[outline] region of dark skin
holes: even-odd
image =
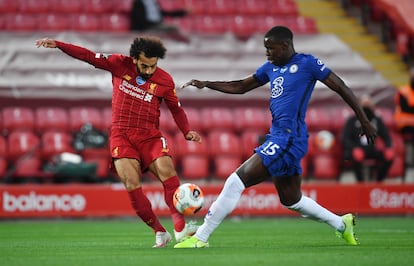
[[[286,206],[290,206],[298,202],[302,196],[301,187],[301,174],[285,177],[271,177],[264,165],[261,158],[258,154],[253,154],[250,158],[245,161],[236,171],[246,188],[260,183],[269,178],[272,178],[274,184],[278,192],[281,203]],[[357,98],[346,84],[332,71],[326,79],[322,81],[327,87],[339,94],[346,103],[351,107],[362,124],[363,132],[362,134],[366,136],[369,144],[374,144],[376,136],[376,130],[370,123],[362,109]],[[241,80],[227,81],[206,81],[192,80],[182,86],[183,88],[191,85],[200,89],[206,87],[218,91],[231,94],[243,94],[263,85],[252,76]],[[288,63],[295,53],[292,40],[275,40],[271,38],[265,38],[264,43],[267,59],[276,66],[282,66]]]

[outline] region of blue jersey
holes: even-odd
[[[272,125],[270,133],[279,131],[281,128],[291,130],[293,134],[300,136],[307,135],[307,130],[305,122],[305,114],[309,101],[317,80],[322,80],[327,77],[331,70],[320,60],[312,55],[304,54],[295,54],[292,58],[289,63],[281,67],[276,66],[269,62],[267,62],[257,69],[255,75],[256,79],[264,84],[270,82],[270,109],[272,116]]]
[[[318,80],[325,80],[331,71],[322,61],[312,55],[304,54],[295,54],[289,62],[289,63],[281,67],[276,66],[269,62],[265,63],[256,70],[255,77],[258,81],[264,84],[270,82],[270,109],[272,116],[272,125],[269,133],[266,137],[266,141],[260,146],[255,149],[255,152],[261,156],[264,164],[271,176],[278,177],[291,176],[302,172],[300,161],[306,154],[308,146],[308,133],[305,121],[305,115],[311,95]]]

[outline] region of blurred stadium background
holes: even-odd
[[[17,191],[29,196],[23,200],[26,205],[43,187],[57,192],[56,173],[48,171],[44,166],[62,152],[75,152],[72,145],[74,135],[87,122],[106,133],[110,124],[111,83],[109,74],[55,51],[35,48],[34,41],[45,36],[80,45],[98,52],[128,54],[130,42],[138,34],[160,35],[168,49],[166,59],[159,62],[161,66],[171,73],[178,88],[191,79],[227,80],[241,78],[250,74],[264,61],[263,34],[274,25],[281,24],[291,27],[295,34],[295,47],[298,52],[309,52],[319,57],[345,80],[357,95],[370,94],[392,134],[396,156],[386,181],[380,185],[368,180],[370,188],[381,187],[386,190],[397,184],[399,193],[407,193],[410,197],[397,213],[412,213],[414,208],[413,193],[414,176],[412,150],[407,149],[403,137],[397,131],[393,123],[394,97],[397,87],[408,83],[408,67],[413,59],[414,25],[408,18],[414,13],[414,4],[408,0],[162,0],[159,5],[166,10],[186,7],[191,10],[190,15],[180,18],[166,18],[165,23],[178,26],[178,32],[147,31],[139,32],[129,30],[132,0],[0,0],[0,189],[2,193],[3,217],[14,216],[6,210],[11,198],[18,198]],[[264,87],[241,96],[224,95],[208,90],[197,91],[191,88],[177,91],[193,126],[204,135],[204,143],[200,147],[184,141],[167,111],[162,113],[161,126],[173,148],[175,162],[180,178],[207,186],[221,183],[252,151],[269,127],[268,90]],[[314,92],[307,117],[310,134],[309,154],[303,159],[304,183],[311,186],[328,184],[333,187],[355,185],[357,196],[360,188],[354,179],[347,162],[343,161],[340,134],[345,120],[351,111],[338,96],[318,83]],[[109,151],[105,148],[87,149],[79,153],[85,161],[94,165],[93,183],[102,185],[111,184],[119,190],[117,177],[108,167]],[[329,131],[333,138],[328,146],[321,145],[320,131]],[[74,180],[68,182],[78,189],[82,184]],[[156,180],[151,176],[144,176],[148,183]],[[43,215],[34,211],[32,215]]]

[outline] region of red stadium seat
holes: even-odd
[[[271,123],[266,114],[270,112],[268,110],[260,107],[237,107],[233,110],[234,122],[234,127],[238,132],[242,132],[246,130],[254,130],[263,131],[263,133],[267,132],[269,128]]]
[[[83,14],[73,14],[71,15],[72,19],[72,30],[82,32],[87,32],[100,31],[101,29],[101,25],[100,16],[101,15],[81,13]]]
[[[220,107],[205,107],[200,111],[202,127],[205,132],[210,131],[216,129],[223,130],[227,130],[234,131],[234,120],[233,113],[230,108]]]
[[[337,157],[329,154],[320,154],[315,156],[311,159],[312,169],[313,167],[312,177],[315,179],[333,180],[337,180],[339,176],[340,172],[339,162],[338,161]]]
[[[16,1],[19,2],[19,11],[24,14],[31,13],[45,13],[49,12],[51,7],[50,2],[52,1],[48,0],[26,0],[22,1]]]
[[[290,17],[286,19],[286,23],[285,24],[290,26],[294,34],[313,34],[318,33],[318,31],[316,23],[314,19],[309,17],[295,16],[297,17]]]
[[[40,177],[42,162],[39,156],[40,144],[40,139],[32,132],[28,131],[24,132],[16,131],[9,134],[7,139],[8,153],[8,161],[10,165],[15,168],[10,174],[12,177],[23,178]]]
[[[95,13],[96,14],[101,14],[109,12],[112,12],[112,10],[116,4],[116,1],[108,0],[89,0],[87,1],[82,1],[83,7],[83,11],[86,13],[91,14]]]
[[[176,155],[180,158],[187,155],[200,155],[208,157],[209,155],[209,146],[208,141],[204,135],[200,134],[202,141],[201,143],[186,140],[181,132],[177,132],[173,138],[174,138],[174,147],[176,151]]]
[[[3,127],[6,134],[7,134],[13,131],[20,130],[28,130],[33,131],[35,127],[35,118],[33,110],[29,108],[25,107],[7,107],[3,109],[2,113]]]
[[[0,12],[1,14],[8,13],[14,13],[19,11],[19,1],[1,0],[0,1]]]
[[[128,32],[130,29],[130,19],[128,15],[124,14],[114,13],[110,13],[112,14],[102,14],[101,17],[102,30],[104,31],[113,32]]]
[[[333,133],[337,136],[340,137],[346,122],[349,117],[354,114],[353,110],[351,108],[344,106],[338,107],[332,108],[329,109],[332,118],[331,123]]]
[[[269,13],[269,4],[267,0],[239,0],[237,4],[237,12],[238,14],[251,15],[265,15]]]
[[[235,16],[233,15],[229,17],[228,22],[228,30],[233,33],[236,37],[244,39],[250,37],[251,35],[256,33],[256,23],[255,19],[254,19],[249,16],[239,15]]]
[[[241,157],[237,156],[227,155],[221,155],[214,157],[213,161],[214,167],[213,175],[215,179],[224,180],[241,165],[242,161]]]
[[[40,107],[35,110],[35,127],[38,132],[45,132],[51,130],[61,131],[65,132],[70,130],[69,122],[69,118],[66,109],[59,107],[54,107],[50,106],[48,107]]]
[[[6,174],[8,166],[7,159],[7,144],[6,139],[2,136],[0,134],[0,180]]]
[[[209,164],[209,160],[207,156],[200,155],[196,154],[192,154],[184,156],[181,159],[181,177],[184,179],[194,180],[195,179],[206,179],[210,174]]]
[[[110,132],[110,130],[112,122],[112,109],[111,107],[107,107],[102,110],[103,127],[106,132]]]
[[[190,11],[191,9],[191,15],[194,15],[192,16],[197,17],[201,15],[205,15],[209,12],[208,7],[209,3],[205,1],[195,0],[184,0],[185,5]]]
[[[330,112],[327,108],[317,107],[309,107],[305,119],[308,129],[310,132],[314,132],[322,130],[331,130],[332,126],[331,121],[331,117]]]
[[[247,130],[243,132],[242,132],[240,137],[241,139],[242,151],[242,155],[244,159],[248,158],[254,153],[254,149],[260,145],[260,137],[264,136],[266,134],[262,131],[258,130],[254,130],[250,129],[252,130]]]
[[[40,148],[40,139],[33,132],[29,131],[15,131],[11,132],[7,138],[8,156],[9,161],[14,162],[19,159],[23,156],[26,156],[31,154],[38,155]]]
[[[283,16],[287,17],[288,16],[294,17],[299,15],[299,12],[295,1],[293,0],[279,0],[275,1],[272,1],[267,4],[271,4],[271,8],[267,9],[269,10],[269,15],[278,16]]]
[[[47,162],[52,160],[53,157],[62,153],[65,152],[76,153],[72,145],[73,138],[72,135],[66,132],[46,131],[41,135],[41,139],[42,147],[40,152],[43,160]]]
[[[224,33],[227,29],[226,26],[228,22],[227,17],[223,16],[214,16],[206,15],[204,16],[198,16],[194,18],[194,22],[193,22],[195,27],[194,29],[196,33],[205,34],[220,34]]]
[[[183,0],[172,0],[174,1],[168,0],[159,0],[158,3],[163,11],[174,11],[184,9],[186,8],[185,1]]]
[[[210,156],[213,161],[214,169],[213,176],[220,179],[224,179],[241,164],[242,160],[242,148],[240,144],[240,141],[237,135],[229,131],[224,131],[214,130],[209,132],[207,139],[209,150]]]
[[[69,0],[71,1],[63,0],[54,0],[54,4],[52,6],[52,11],[60,13],[68,13],[66,14],[80,13],[83,11],[83,7],[84,3],[82,0]]]
[[[179,130],[171,113],[167,108],[163,108],[161,109],[160,122],[160,127],[161,131],[165,132],[169,134],[174,134],[179,131]]]
[[[38,29],[38,19],[37,15],[31,14],[23,14],[20,13],[16,14],[9,14],[5,15],[6,19],[6,30],[13,31],[34,31]]]
[[[394,131],[391,131],[391,136],[393,149],[395,154],[394,158],[393,163],[388,173],[387,177],[393,178],[398,177],[402,177],[403,179],[405,178],[406,168],[406,148],[402,136]]]
[[[44,31],[66,31],[71,28],[71,17],[65,14],[53,13],[49,13],[47,14],[39,14],[38,17],[39,25],[38,29]]]
[[[231,0],[211,0],[208,5],[210,14],[223,15],[232,15],[236,14],[238,10],[237,7],[238,4],[237,1]]]
[[[105,127],[103,122],[102,115],[99,109],[93,107],[81,106],[76,106],[78,107],[73,107],[69,109],[70,129],[73,133],[79,131],[84,124],[89,123],[91,124],[96,128],[100,130],[105,130]]]

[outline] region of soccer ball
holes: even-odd
[[[177,188],[174,194],[173,199],[173,203],[176,209],[181,213],[185,215],[192,215],[198,212],[202,208],[204,201],[204,196],[202,191],[200,187],[192,183],[184,183]]]

